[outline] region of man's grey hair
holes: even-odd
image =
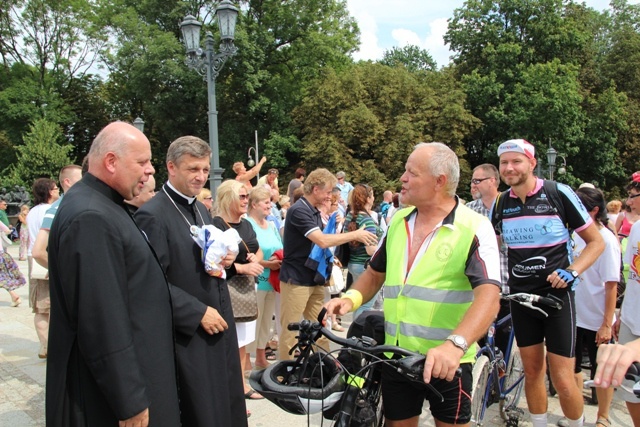
[[[171,162],[177,165],[182,157],[185,155],[190,155],[199,159],[206,157],[210,157],[211,153],[211,150],[208,144],[200,138],[193,136],[183,136],[172,142],[169,147],[167,152],[166,163]]]
[[[429,172],[435,177],[442,175],[446,176],[447,182],[445,189],[448,195],[453,196],[456,194],[460,176],[460,169],[457,155],[445,144],[438,142],[430,142],[432,143],[421,142],[415,146],[414,151],[419,148],[424,147],[432,147],[432,152],[430,158],[430,164],[427,165]]]

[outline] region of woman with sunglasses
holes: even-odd
[[[263,254],[252,226],[244,217],[247,213],[249,202],[247,187],[243,184],[234,180],[227,180],[217,188],[215,210],[216,215],[213,219],[213,224],[222,231],[231,228],[236,230],[242,240],[239,244],[239,252],[232,268],[227,271],[227,283],[233,280],[236,275],[251,276],[254,280],[263,273],[264,267],[260,264],[263,259]],[[236,318],[236,328],[237,332],[241,367],[243,372],[251,369],[250,360],[245,347],[255,340],[256,328],[256,321],[242,321]],[[251,389],[243,380],[245,399],[263,399],[262,395]]]

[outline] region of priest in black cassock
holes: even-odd
[[[210,148],[202,139],[186,136],[177,139],[169,146],[166,162],[168,170],[169,180],[156,195],[136,212],[135,219],[147,235],[163,266],[169,281],[176,290],[171,292],[174,297],[174,314],[179,372],[181,419],[184,426],[195,427],[214,427],[247,426],[247,416],[239,357],[237,336],[229,294],[225,280],[207,275],[201,257],[201,250],[191,237],[191,227],[211,224],[211,218],[205,206],[195,199],[207,180],[210,167]],[[177,295],[177,289],[193,296],[191,300]],[[227,257],[225,265],[231,268],[235,257]],[[210,316],[210,321],[202,321],[203,316]]]
[[[170,288],[148,242],[127,211],[123,200],[134,197],[153,173],[150,145],[146,137],[132,126],[121,122],[115,122],[103,129],[94,140],[89,153],[89,172],[67,192],[59,208],[51,228],[48,248],[51,298],[51,309],[46,386],[46,425],[50,427],[98,426],[159,426],[174,427],[180,425]]]

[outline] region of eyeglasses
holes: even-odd
[[[239,197],[240,200],[247,200],[249,196],[247,195],[249,194],[240,194]]]
[[[212,200],[212,196],[208,196],[208,197],[203,198],[206,200]]]
[[[57,187],[55,187],[50,190],[52,191],[59,191],[59,188]]]
[[[628,199],[633,199],[640,196],[640,193],[636,194],[628,194]]]
[[[487,178],[476,179],[472,179],[471,182],[472,184],[477,185],[481,183],[481,182],[492,178],[494,177],[485,177]]]

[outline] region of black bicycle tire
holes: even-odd
[[[505,390],[510,387],[524,375],[524,370],[521,356],[519,350],[516,349],[512,350],[508,366],[505,374],[504,387]],[[505,421],[509,420],[508,412],[518,405],[524,385],[524,379],[522,379],[518,385],[503,399],[500,399],[499,405],[501,417]]]
[[[474,365],[472,376],[473,375],[471,402],[471,426],[481,426],[483,419],[478,419],[482,416],[483,402],[491,373],[490,360],[486,355],[481,355]]]

